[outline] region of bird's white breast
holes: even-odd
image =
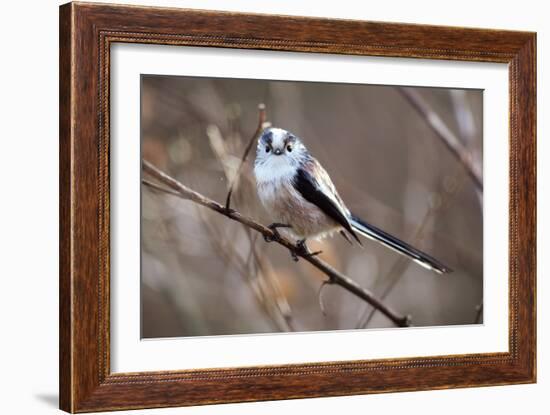
[[[255,173],[259,198],[267,209],[270,209],[272,204],[276,198],[281,196],[281,189],[290,188],[295,175],[295,169],[288,165],[283,163],[279,166],[273,166],[274,163],[268,161],[260,165],[255,165]]]
[[[296,171],[293,167],[278,166],[279,168],[267,167],[263,165],[256,165],[255,170],[259,198],[274,222],[279,222],[291,225],[292,229],[286,231],[299,238],[324,236],[327,232],[335,230],[337,226],[334,221],[327,216],[316,206],[305,200],[295,188],[293,182]]]
[[[283,156],[275,156],[267,159],[263,162],[255,165],[254,172],[258,183],[283,181],[291,181],[294,177],[296,173],[296,167],[286,161]]]

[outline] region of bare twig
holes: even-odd
[[[291,307],[283,291],[279,281],[277,278],[270,262],[265,260],[265,258],[260,256],[255,244],[256,238],[249,235],[251,239],[251,250],[257,269],[261,275],[265,276],[265,281],[273,293],[274,300],[277,308],[284,319],[292,331],[295,331]],[[245,228],[252,232],[250,228]]]
[[[168,189],[153,182],[146,179],[142,179],[142,183],[146,185],[155,191],[170,194],[177,197],[180,197],[180,193],[171,189]]]
[[[227,263],[232,262],[239,273],[249,281],[251,281],[251,275],[255,275],[258,273],[253,273],[247,272],[251,259],[254,258],[253,251],[251,251],[247,260],[244,260],[231,249],[228,251],[232,246],[225,243],[222,237],[213,224],[203,218],[203,223],[217,252]],[[281,312],[281,318],[277,319],[271,312],[269,305],[258,291],[254,290],[254,299],[255,297],[260,310],[265,311],[270,320],[276,329],[280,331],[294,331],[292,324],[291,317],[288,312]],[[149,187],[152,191],[165,193],[177,197],[182,197],[180,193],[171,189],[159,185],[147,179],[143,179],[142,183]],[[202,217],[201,207],[197,205],[198,214]],[[245,229],[250,230],[246,226]]]
[[[439,137],[455,157],[461,162],[479,190],[483,189],[482,173],[473,161],[469,151],[462,142],[447,126],[438,114],[432,110],[416,89],[400,87],[398,90],[415,109],[421,114],[432,129]]]
[[[254,283],[256,287],[252,287],[254,292],[264,304],[266,309],[271,318],[279,323],[279,318],[283,318],[285,325],[285,331],[294,330],[294,324],[290,305],[286,297],[281,288],[280,283],[269,262],[268,258],[258,253],[259,249],[256,243],[258,234],[248,227],[243,226],[245,233],[250,244],[250,251],[247,263],[253,263],[254,269],[245,268],[242,272],[250,274],[249,281]],[[219,129],[214,125],[209,125],[206,132],[210,142],[211,147],[216,157],[220,163],[228,184],[228,190],[232,180],[235,176],[236,170],[234,163],[234,159],[229,153],[227,149],[227,140],[223,138]],[[245,192],[236,192],[245,184],[251,188],[255,187],[255,183],[249,175],[240,172],[239,177],[239,186],[236,186],[233,196],[233,200],[239,204],[239,200],[243,198]],[[265,107],[259,106],[260,116],[260,123],[265,116],[261,113],[265,111]],[[276,317],[272,311],[277,311],[279,315]],[[254,142],[255,137],[258,133],[252,137],[252,142]],[[266,126],[265,120],[262,126]],[[246,183],[241,182],[246,179]]]
[[[292,327],[288,323],[287,315],[281,312],[279,318],[273,313],[273,309],[279,305],[272,306],[270,299],[266,296],[264,285],[260,278],[262,272],[249,272],[250,261],[254,259],[253,248],[246,259],[241,258],[236,249],[230,241],[226,241],[222,232],[210,221],[204,218],[204,212],[200,212],[201,208],[198,204],[196,207],[199,212],[199,216],[203,219],[203,223],[210,235],[210,239],[213,244],[215,251],[221,255],[227,263],[234,263],[238,271],[251,285],[252,291],[257,302],[260,307],[279,331],[292,331]]]
[[[318,300],[320,309],[323,315],[326,316],[327,314],[324,305],[323,298],[322,298],[324,287],[333,283],[331,279],[323,281],[319,289],[318,294]]]
[[[446,209],[449,205],[452,198],[461,189],[466,177],[462,175],[463,179],[450,188],[446,189],[439,203],[429,207],[414,234],[412,238],[413,245],[419,245],[423,240],[425,236],[424,230],[436,212]],[[406,269],[409,264],[405,257],[400,256],[394,263],[383,280],[389,280],[389,284],[380,295],[380,300],[385,300],[387,297],[403,276]],[[355,328],[365,328],[370,323],[377,311],[375,308],[369,308],[368,305]]]
[[[471,113],[464,110],[464,102],[453,102],[455,113],[460,127],[463,123],[467,123],[459,139],[433,109],[432,110],[428,104],[415,89],[401,87],[399,91],[420,114],[436,134],[440,138],[462,165],[476,185],[476,192],[479,196],[483,190],[480,170],[476,165],[467,146],[468,141],[471,141],[474,127]],[[460,183],[444,193],[443,198],[439,205],[428,209],[420,225],[415,232],[415,236],[412,238],[415,243],[419,243],[423,239],[424,229],[437,209],[442,209],[449,203],[450,197],[456,194],[464,182],[460,180]],[[384,300],[390,293],[402,277],[405,269],[408,264],[401,256],[393,265],[385,278],[391,281],[380,295],[380,299]],[[366,328],[376,313],[376,309],[367,307],[360,318],[356,328]],[[459,95],[462,100],[464,95]]]
[[[390,308],[383,303],[370,292],[359,285],[348,277],[342,274],[326,263],[317,257],[309,256],[304,254],[300,247],[283,237],[274,233],[271,229],[236,211],[228,208],[209,198],[189,188],[163,172],[147,161],[143,160],[143,167],[144,171],[171,189],[177,191],[179,196],[215,211],[260,233],[264,236],[278,243],[288,249],[292,253],[308,262],[327,275],[332,283],[338,285],[353,294],[367,302],[377,309],[390,319],[393,323],[400,327],[405,327],[410,326],[410,319],[406,316],[400,316]]]
[[[258,137],[266,126],[266,113],[264,104],[259,104],[258,107],[259,115],[259,119],[257,128],[246,147],[240,163],[235,175],[232,179],[228,192],[226,200],[225,207],[228,211],[230,209],[231,197],[235,187],[238,186],[239,179],[244,165],[249,154],[252,148]]]

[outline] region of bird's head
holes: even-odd
[[[307,150],[298,137],[287,131],[279,128],[269,127],[264,130],[259,137],[256,155],[256,165],[277,169],[278,168],[284,169],[289,167],[298,168],[308,154]]]

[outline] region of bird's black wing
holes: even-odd
[[[315,205],[320,209],[328,216],[334,220],[339,224],[347,231],[361,244],[360,240],[354,231],[342,207],[339,206],[334,196],[333,197],[329,196],[312,174],[308,171],[302,168],[298,169],[298,170],[294,180],[294,187],[307,201]]]

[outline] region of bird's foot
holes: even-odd
[[[296,250],[291,252],[292,257],[294,261],[298,261],[299,257],[299,256],[304,257],[311,257],[316,256],[322,253],[322,251],[319,251],[311,252],[308,248],[306,244],[306,239],[302,239],[297,242],[296,246]]]
[[[267,242],[272,242],[280,239],[281,237],[280,232],[279,234],[278,228],[291,228],[292,226],[288,224],[280,223],[275,222],[267,226],[273,232],[273,236],[268,236],[264,235],[264,240]]]
[[[236,211],[236,210],[228,206],[224,206],[223,211],[222,213],[228,216],[230,216],[237,212]]]

